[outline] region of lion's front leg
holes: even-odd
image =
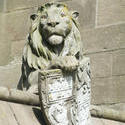
[[[30,85],[27,91],[31,93],[38,94],[38,74],[39,70],[35,70],[37,71],[30,72],[29,76],[28,77],[28,84]]]
[[[75,58],[77,57],[71,56],[66,56],[64,57],[59,57],[51,61],[50,64],[49,69],[58,68],[63,70],[61,71],[66,71],[71,72],[77,70],[77,68],[79,64],[79,61]]]

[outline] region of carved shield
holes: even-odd
[[[39,93],[40,99],[41,109],[44,115],[45,119],[47,122],[47,124],[54,125],[69,125],[71,119],[70,108],[72,106],[73,102],[73,83],[73,74],[69,73],[70,74],[66,74],[68,73],[64,74],[60,71],[62,70],[51,70],[47,71],[44,71],[39,73],[39,85],[38,90],[39,88]]]
[[[89,75],[87,72],[86,65],[81,66],[83,67],[79,67],[77,72],[71,73],[62,73],[62,71],[57,69],[55,70],[53,70],[43,71],[39,73],[39,85],[38,87],[40,100],[41,110],[43,114],[45,120],[47,124],[48,125],[88,125],[89,114],[90,98],[90,88],[89,84],[90,80]]]

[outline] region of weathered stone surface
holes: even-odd
[[[112,68],[112,74],[115,75],[121,75],[125,74],[125,49],[121,50],[120,50],[113,53],[113,57]]]
[[[12,111],[8,103],[3,101],[0,101],[0,125],[18,125],[13,113],[12,112]]]
[[[39,107],[36,107],[24,105],[14,103],[10,103],[2,101],[0,101],[0,113],[1,111],[0,120],[0,125],[30,125],[28,124],[33,125],[45,125],[45,121],[44,123],[42,117],[43,117],[41,111]],[[99,118],[92,117],[92,119],[91,117],[92,125],[124,125],[125,123],[115,121]]]
[[[3,39],[7,36],[3,36],[3,35],[5,31],[5,29],[6,28],[2,27],[4,22],[3,18],[3,14],[0,13],[0,24],[1,28],[0,33],[0,66],[3,65],[7,65],[9,61],[10,57],[11,45],[10,41],[6,41]]]
[[[12,62],[14,63],[9,65],[2,67],[4,66],[0,66],[0,86],[4,86],[10,88],[16,88],[17,86],[17,84],[19,80],[21,73],[21,64],[17,62],[17,63]]]
[[[74,0],[65,2],[67,5],[68,3],[68,5],[71,10],[75,10],[79,12],[80,16],[79,14],[80,29],[80,30],[84,30],[90,28],[94,28],[95,24],[95,10],[96,10],[95,8],[96,0],[82,0],[76,1],[78,0]]]
[[[10,55],[11,47],[9,42],[4,42],[0,41],[0,66],[3,65],[7,65],[10,59]]]
[[[30,23],[30,19],[29,18],[30,14],[34,12],[34,9],[28,9],[26,10],[22,10],[9,13],[6,13],[0,14],[1,22],[0,20],[1,29],[3,29],[0,33],[0,40],[5,41],[12,41],[25,39],[28,32]]]
[[[116,49],[125,48],[125,34],[124,36],[125,32],[125,24],[119,24],[121,25],[116,25],[103,28],[99,28],[91,30],[85,31],[84,31],[80,34],[82,34],[83,45],[84,49],[84,53],[93,53],[103,51],[108,51],[114,49],[112,50]]]
[[[112,85],[115,89],[115,92],[114,92],[116,95],[116,102],[118,102],[123,103],[121,102],[125,103],[125,91],[124,93],[125,89],[125,75],[121,76],[114,76],[112,79]]]
[[[4,101],[0,101],[0,113],[1,111],[0,120],[0,125],[30,125],[28,124],[33,125],[45,125],[45,123],[43,121],[42,116],[43,118],[41,111],[39,107],[36,107],[24,105],[13,103],[9,103]],[[92,125],[124,125],[125,123],[115,121],[99,118],[92,117],[92,119],[91,117]]]
[[[98,77],[108,77],[112,75],[112,54],[110,53],[97,53],[99,54],[95,54],[87,55],[90,57],[91,63],[91,76],[95,78]]]
[[[114,86],[114,84],[112,84],[112,78],[94,78],[96,79],[92,79],[92,92],[91,97],[92,95],[92,104],[102,104],[109,103],[113,103],[117,102],[117,98],[116,89]]]
[[[18,122],[19,125],[42,125],[38,120],[40,119],[36,119],[38,118],[34,115],[36,115],[33,111],[33,107],[32,106],[22,105],[18,104],[10,103],[11,109],[12,107],[13,112],[16,116],[16,118]],[[34,107],[34,111],[36,109],[37,110],[39,109],[35,108]],[[39,117],[41,117],[40,115]],[[13,125],[15,125],[14,123]]]
[[[6,0],[5,4],[4,2],[5,6],[4,4],[4,8],[3,12],[13,11],[19,9],[24,9],[37,6],[37,0],[13,0],[9,1],[11,0]],[[1,0],[3,1],[5,0]]]
[[[4,0],[0,0],[0,12],[2,12],[4,8]]]
[[[125,21],[125,1],[123,0],[107,0],[109,1],[103,0],[98,0],[97,3],[97,9],[98,7],[97,12],[97,26],[104,25],[109,25],[114,23],[118,24],[117,23]]]
[[[102,121],[102,125],[125,125],[125,123],[119,122],[113,120],[103,119],[99,119]]]
[[[125,95],[124,91],[125,87],[124,80],[125,82],[125,76],[114,76],[116,77],[104,78],[96,78],[92,79],[92,103],[95,104],[101,104],[116,103],[125,103],[125,98],[124,100]]]
[[[108,105],[108,107],[118,111],[124,111],[125,109],[125,104],[123,103],[115,103],[117,104]],[[107,106],[107,105],[106,104],[106,106]]]
[[[103,123],[101,119],[98,119],[94,117],[92,119],[91,117],[92,125],[103,125]]]
[[[7,31],[5,31],[5,27],[3,26],[5,22],[4,17],[5,17],[3,13],[0,13],[0,24],[1,28],[0,33],[0,42],[4,41],[2,42],[6,41],[4,39],[6,35],[3,34]]]
[[[22,41],[18,41],[12,42],[11,47],[11,58],[17,57],[21,57],[22,55],[24,46],[26,42],[26,40],[20,40]]]
[[[125,125],[125,123],[120,122],[111,120],[104,119],[102,118],[97,118],[93,117],[91,118],[92,122],[92,125]]]

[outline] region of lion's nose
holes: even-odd
[[[48,22],[47,25],[53,27],[54,27],[60,23],[58,22]]]

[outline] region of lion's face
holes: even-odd
[[[51,3],[47,4],[42,8],[40,19],[40,31],[42,35],[43,38],[51,45],[57,45],[61,44],[70,32],[72,28],[72,20],[69,13],[68,9],[62,4],[52,4],[54,3],[50,4]]]

